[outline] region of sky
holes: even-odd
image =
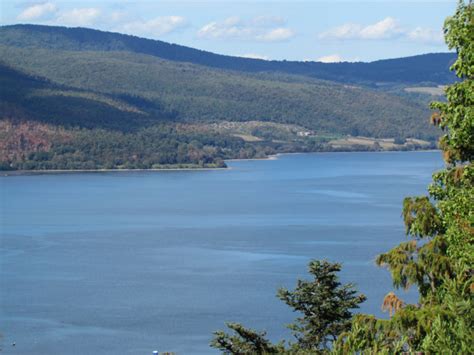
[[[442,37],[442,29],[445,18],[455,12],[457,0],[439,0],[435,1],[419,0],[326,1],[314,0],[299,1],[245,0],[236,1],[222,0],[193,1],[169,0],[104,0],[100,1],[50,0],[42,1],[0,0],[0,25],[23,23],[53,25],[72,27],[85,27],[134,35],[183,45],[222,54],[263,59],[336,62],[343,61],[372,61],[380,59],[395,58],[426,53],[448,51]]]

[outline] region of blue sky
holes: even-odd
[[[249,0],[240,1],[216,0],[212,1],[114,0],[92,1],[49,0],[45,1],[1,0],[1,24],[28,23],[86,27],[129,34],[166,41],[223,54],[271,59],[338,61],[369,61],[413,55],[431,52],[443,52],[447,50],[442,38],[442,26],[445,18],[454,12],[457,0],[423,1],[391,1],[387,0],[369,1],[293,1]]]

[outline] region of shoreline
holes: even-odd
[[[300,154],[298,153],[279,153],[271,155],[263,158],[250,158],[246,159],[244,158],[226,159],[225,162],[244,161],[252,161],[271,160],[277,160],[278,158],[278,156],[285,154]]]
[[[222,168],[162,168],[140,169],[77,169],[71,170],[65,169],[43,170],[19,170],[1,171],[0,176],[38,175],[43,174],[63,174],[86,173],[107,173],[130,172],[155,172],[178,171],[201,171],[224,170],[230,170],[233,168],[227,167]]]
[[[7,170],[0,172],[0,176],[6,177],[9,176],[35,175],[48,174],[64,174],[87,173],[108,173],[131,172],[162,172],[185,171],[225,171],[234,169],[228,166],[221,168],[162,168],[140,169],[78,169],[70,170],[66,169],[44,170],[15,170],[7,171]],[[288,155],[307,154],[321,154],[344,153],[384,153],[415,152],[439,152],[439,149],[429,149],[425,150],[398,151],[396,150],[378,151],[337,151],[315,152],[300,152],[278,153],[264,158],[234,159],[226,159],[225,162],[252,161],[278,160],[280,156]]]
[[[441,149],[420,149],[418,150],[392,150],[370,151],[325,151],[303,152],[295,152],[277,153],[264,158],[254,158],[244,159],[240,158],[232,159],[226,159],[225,162],[242,161],[248,161],[271,160],[278,160],[279,156],[291,155],[314,154],[327,154],[342,153],[346,154],[357,153],[371,153],[369,154],[378,153],[400,153],[407,152],[405,153],[414,152],[420,152],[420,153],[424,152],[428,153],[429,152],[441,152]]]

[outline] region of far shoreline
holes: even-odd
[[[46,174],[63,174],[86,173],[108,173],[131,172],[155,172],[178,171],[201,171],[224,170],[230,170],[233,168],[227,167],[221,168],[162,168],[140,169],[62,169],[40,170],[11,170],[9,171],[5,170],[0,173],[0,175],[5,176],[37,175]]]
[[[43,170],[5,170],[0,172],[0,176],[6,177],[11,176],[18,176],[50,174],[52,175],[57,174],[105,173],[136,172],[165,172],[188,171],[226,171],[234,169],[234,168],[228,166],[220,168],[204,168],[162,168],[140,169],[65,169]],[[226,159],[225,162],[252,161],[278,160],[280,156],[290,155],[311,154],[357,153],[384,153],[417,152],[442,152],[438,149],[431,149],[423,150],[412,150],[406,151],[402,150],[368,151],[335,151],[313,152],[298,152],[278,153],[261,158],[246,158]]]
[[[326,154],[343,153],[347,154],[352,153],[371,153],[369,154],[378,153],[400,153],[407,152],[405,153],[414,152],[441,152],[441,149],[420,149],[416,150],[391,150],[369,151],[363,151],[365,150],[356,151],[352,150],[348,151],[325,151],[303,152],[293,152],[279,153],[273,154],[263,158],[247,158],[249,159],[242,158],[230,159],[226,159],[225,162],[242,161],[248,161],[271,160],[278,160],[279,156],[291,155],[314,154]]]

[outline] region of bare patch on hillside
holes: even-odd
[[[417,146],[425,149],[430,147],[431,143],[427,141],[412,138],[408,138],[403,142],[396,142],[396,140],[392,138],[379,138],[357,137],[353,137],[349,136],[349,137],[342,138],[330,141],[327,143],[333,148],[338,149],[353,148],[359,146],[368,148],[372,148],[376,150],[396,150],[409,149]]]
[[[405,92],[428,94],[434,96],[443,96],[445,93],[446,86],[442,85],[439,85],[435,87],[410,87],[404,88]]]
[[[24,160],[29,153],[36,152],[46,152],[50,150],[53,143],[64,142],[69,141],[72,137],[71,133],[66,132],[64,129],[41,123],[30,121],[25,121],[17,122],[9,120],[0,120],[0,161]]]

